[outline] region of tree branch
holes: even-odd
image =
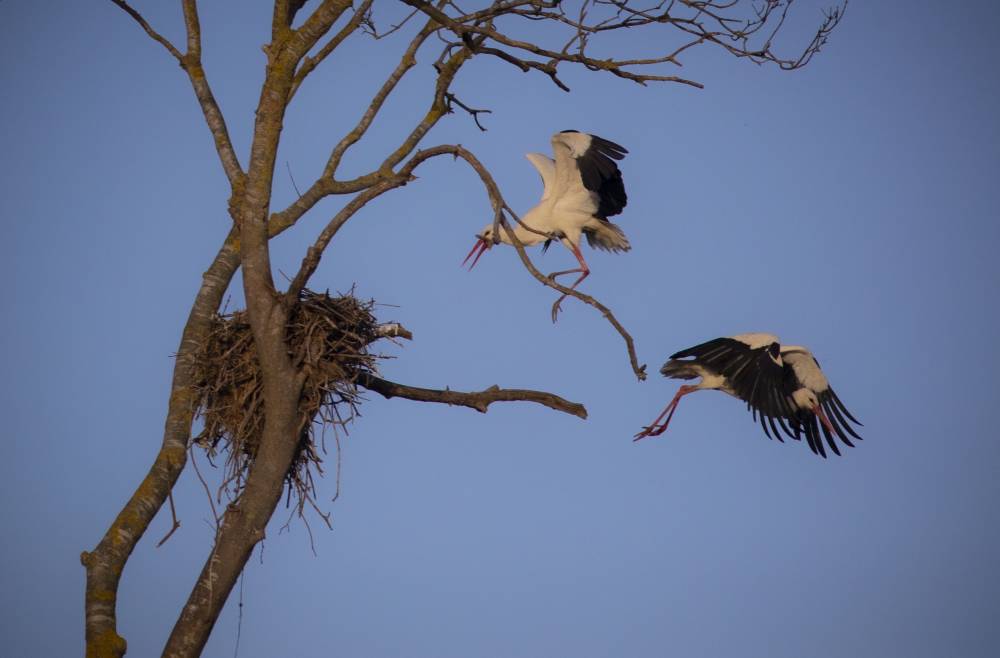
[[[390,322],[380,324],[376,330],[378,338],[400,338],[408,340],[413,340],[413,334],[399,322]]]
[[[291,27],[291,26],[298,11],[303,7],[307,0],[287,0],[287,10],[284,19],[287,26]]]
[[[400,384],[371,375],[365,374],[358,377],[357,384],[378,393],[387,399],[398,397],[424,402],[432,402],[469,407],[485,414],[490,404],[501,401],[522,401],[533,402],[583,419],[587,419],[587,411],[582,404],[568,401],[554,394],[539,391],[519,389],[502,389],[495,385],[482,391],[469,393],[456,391],[421,388]]]
[[[293,17],[297,10],[293,10],[290,4],[289,0],[274,0],[274,6],[272,16],[272,42],[277,42],[282,39],[282,34],[288,31]],[[304,4],[304,1],[295,4]]]
[[[356,193],[377,184],[382,178],[381,172],[376,171],[346,182],[336,181],[331,178],[319,178],[298,198],[283,210],[273,213],[268,222],[268,235],[272,238],[291,227],[320,201],[329,196]]]
[[[405,185],[407,179],[395,177],[380,183],[361,192],[352,198],[330,221],[318,237],[313,245],[309,247],[298,272],[292,281],[285,295],[285,299],[290,303],[298,299],[302,290],[318,266],[322,255],[329,243],[339,230],[355,213],[377,197],[392,189]]]
[[[321,48],[314,56],[306,56],[303,60],[294,77],[293,84],[289,96],[289,103],[307,76],[351,34],[362,24],[374,0],[364,0],[361,5],[355,10],[353,15],[346,25],[325,44]]]
[[[186,463],[186,450],[195,411],[195,386],[194,356],[208,333],[211,321],[239,264],[238,240],[233,229],[203,277],[203,282],[193,304],[180,341],[175,362],[171,392],[161,447],[147,474],[105,533],[95,549],[81,554],[81,561],[86,569],[85,615],[87,658],[119,658],[125,654],[126,641],[117,633],[116,612],[118,585],[127,560],[167,498]]]
[[[377,170],[348,181],[338,181],[333,178],[346,151],[364,136],[386,101],[403,77],[416,63],[415,55],[418,49],[436,29],[434,21],[429,21],[411,41],[396,67],[373,98],[371,103],[355,127],[344,136],[333,149],[322,174],[306,191],[287,208],[273,215],[269,222],[269,233],[272,237],[291,226],[322,199],[333,194],[347,194],[361,191],[397,177],[391,170],[410,154],[428,132],[448,111],[446,94],[456,74],[473,53],[464,49],[438,66],[438,77],[435,83],[435,94],[428,112],[400,145],[380,166]]]
[[[333,177],[344,155],[349,148],[363,137],[383,106],[386,100],[409,70],[416,65],[416,53],[426,40],[435,31],[436,26],[433,20],[428,20],[424,27],[415,35],[404,52],[398,64],[376,93],[371,102],[356,125],[343,137],[333,149],[323,172],[322,177]]]
[[[198,15],[197,0],[183,0],[182,5],[187,36],[187,55],[195,60],[200,61],[201,55],[201,39],[200,20]]]
[[[133,8],[124,0],[110,0],[123,10],[136,21],[151,38],[161,44],[179,63],[183,64],[181,54],[171,42],[154,30],[138,11]]]
[[[437,65],[438,75],[435,85],[435,91],[431,106],[428,112],[397,149],[385,159],[380,168],[383,171],[394,167],[404,160],[418,145],[423,138],[447,111],[447,104],[445,96],[459,70],[474,54],[469,48],[463,48]]]
[[[211,89],[201,61],[201,38],[200,21],[195,0],[184,0],[183,4],[184,18],[187,34],[188,52],[181,58],[181,66],[188,75],[208,127],[212,135],[219,158],[234,194],[240,190],[245,182],[245,176],[233,146],[225,119]]]
[[[235,191],[241,187],[244,181],[244,175],[232,144],[224,117],[211,90],[201,63],[201,47],[200,24],[195,0],[183,0],[184,21],[187,33],[187,53],[182,55],[169,41],[157,33],[141,15],[124,0],[110,0],[128,14],[146,31],[149,36],[162,45],[175,57],[181,67],[187,73],[209,129],[211,133],[222,165],[231,187]]]
[[[513,63],[523,70],[527,67],[537,69],[549,75],[555,84],[568,92],[568,88],[557,79],[555,70],[558,62],[569,62],[581,64],[591,70],[597,71],[601,70],[609,72],[616,76],[642,84],[649,82],[675,82],[701,88],[701,84],[681,77],[634,73],[623,69],[621,64],[613,59],[600,60],[584,55],[581,47],[577,53],[569,53],[568,46],[578,39],[574,36],[561,52],[542,47],[532,42],[512,38],[488,26],[470,25],[460,20],[453,19],[443,11],[421,0],[403,0],[406,4],[419,9],[461,38],[472,34],[488,38],[502,45],[549,59],[547,63],[525,60],[496,49],[490,49],[488,53]],[[498,11],[497,15],[504,13]]]
[[[828,11],[816,34],[796,58],[781,57],[772,50],[774,36],[782,29],[793,0],[768,0],[758,3],[735,0],[662,0],[652,7],[636,9],[630,0],[585,0],[579,5],[578,18],[569,18],[562,3],[539,0],[495,2],[485,9],[470,13],[448,14],[448,7],[459,9],[452,3],[437,7],[423,0],[402,0],[407,4],[430,16],[467,44],[474,34],[481,45],[475,52],[497,57],[525,71],[534,69],[546,73],[559,88],[569,90],[556,76],[559,63],[577,63],[592,71],[602,71],[644,85],[650,82],[673,82],[701,88],[701,83],[676,76],[630,70],[626,67],[647,67],[664,63],[680,66],[679,55],[690,47],[704,43],[713,43],[739,58],[748,58],[758,64],[772,63],[787,71],[802,67],[818,52],[843,15],[847,2]],[[692,37],[691,41],[662,56],[642,58],[599,58],[586,54],[590,39],[602,33],[640,28],[653,25],[668,25]],[[574,30],[561,48],[545,47],[538,36],[528,40],[511,36],[512,24],[507,20],[503,32],[494,25],[497,19],[508,17],[561,24]],[[518,52],[519,56],[498,48],[482,45],[486,40]],[[771,33],[758,45],[750,42],[767,31],[768,27]],[[587,19],[592,10],[599,16],[593,20]],[[747,7],[743,14],[750,16],[742,18],[738,10]]]
[[[644,381],[646,377],[646,364],[639,365],[637,357],[633,338],[616,318],[610,309],[594,298],[577,290],[563,286],[550,277],[544,275],[535,267],[526,253],[523,245],[511,229],[505,220],[501,219],[501,226],[513,244],[518,255],[525,267],[539,282],[560,292],[564,295],[574,297],[598,310],[609,322],[625,341],[631,367],[639,381]],[[555,321],[560,299],[554,305],[552,310],[553,322]],[[512,213],[508,207],[504,204],[507,211],[520,223],[519,219]]]
[[[480,123],[478,115],[481,114],[492,113],[492,111],[487,109],[478,109],[470,107],[458,99],[454,93],[445,93],[445,97],[447,101],[447,107],[448,113],[453,113],[452,105],[456,105],[470,115],[473,119],[476,125],[483,133],[488,130]]]
[[[298,29],[291,31],[287,40],[271,44],[272,48],[277,45],[284,51],[288,58],[288,64],[293,72],[297,68],[300,62],[319,40],[323,38],[346,10],[352,7],[352,0],[321,0],[320,4]]]

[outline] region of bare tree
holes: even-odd
[[[344,310],[305,288],[325,250],[342,226],[374,199],[416,180],[414,173],[425,161],[444,155],[466,163],[479,175],[493,210],[496,228],[509,234],[526,269],[546,286],[591,305],[609,320],[626,342],[630,364],[639,379],[645,377],[629,335],[606,306],[539,273],[510,229],[517,220],[489,172],[471,152],[458,145],[442,144],[421,148],[435,124],[455,110],[470,114],[478,127],[480,111],[459,100],[451,86],[459,70],[483,58],[495,58],[521,71],[545,75],[558,87],[569,92],[559,73],[570,65],[643,85],[656,81],[701,87],[695,80],[671,74],[696,46],[716,47],[738,58],[791,70],[804,66],[818,52],[843,15],[843,5],[826,12],[810,41],[789,56],[777,53],[775,43],[794,0],[651,0],[647,5],[634,0],[494,0],[477,9],[448,0],[401,0],[408,6],[405,18],[383,31],[374,12],[374,0],[314,0],[305,12],[306,0],[276,0],[250,151],[243,162],[237,154],[204,67],[197,0],[180,0],[187,37],[182,50],[162,35],[126,0],[111,0],[173,57],[188,76],[230,186],[229,212],[233,227],[203,277],[178,348],[162,445],[149,471],[94,550],[80,556],[86,571],[86,639],[88,656],[123,656],[127,645],[116,629],[116,604],[119,581],[130,554],[169,496],[193,446],[192,428],[197,414],[206,407],[205,348],[219,337],[220,305],[237,269],[242,267],[246,311],[229,319],[228,327],[241,326],[246,332],[225,339],[240,342],[255,377],[253,400],[228,400],[241,415],[257,409],[253,448],[239,454],[230,499],[219,517],[214,545],[164,649],[164,656],[198,656],[232,588],[287,487],[293,488],[304,450],[310,449],[312,418],[331,408],[331,401],[353,405],[352,393],[358,385],[388,397],[464,405],[483,411],[497,401],[530,401],[585,418],[585,408],[547,392],[491,388],[474,393],[419,388],[384,380],[370,366],[349,370],[333,364],[319,377],[314,363],[296,356],[314,340],[329,341],[329,336],[300,318],[309,304]],[[310,74],[337,52],[347,38],[370,38],[372,48],[391,47],[381,39],[392,31],[410,36],[396,64],[356,123],[346,129],[313,182],[287,209],[271,208],[276,156],[285,112]],[[354,178],[339,178],[340,164],[349,150],[363,138],[403,78],[427,55],[436,72],[429,106],[415,119],[408,134],[373,170]],[[269,240],[295,224],[322,199],[337,195],[346,199],[304,255],[301,266],[284,292],[275,286],[269,254]],[[646,57],[601,52],[605,34],[625,31],[656,30],[662,52]],[[361,359],[369,342],[408,333],[398,325],[369,325],[366,332],[351,332],[350,347]],[[300,506],[308,498],[310,483],[299,483]],[[544,38],[538,38],[537,22],[545,25]],[[352,310],[368,322],[364,307]],[[336,348],[343,351],[346,338],[339,336]]]

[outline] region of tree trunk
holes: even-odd
[[[266,526],[281,497],[286,475],[294,458],[301,429],[298,408],[302,379],[289,358],[286,340],[287,309],[282,296],[275,288],[270,267],[267,220],[277,147],[295,64],[278,55],[271,55],[259,103],[245,191],[234,218],[240,229],[244,290],[249,318],[262,374],[265,406],[265,422],[258,450],[248,473],[245,488],[225,512],[214,546],[164,649],[164,656],[199,656],[218,616],[255,546],[265,535]]]
[[[163,504],[186,463],[186,451],[195,409],[193,370],[195,354],[208,333],[212,317],[217,310],[240,263],[237,234],[234,228],[203,277],[203,282],[196,297],[183,332],[175,364],[171,393],[161,448],[147,475],[113,522],[95,549],[81,554],[81,561],[86,569],[85,618],[86,654],[88,658],[119,658],[125,654],[127,642],[117,633],[115,613],[119,581],[126,562],[152,520]]]

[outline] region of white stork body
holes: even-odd
[[[514,228],[514,234],[521,243],[528,246],[544,242],[546,249],[552,239],[558,239],[578,260],[580,268],[552,273],[550,277],[579,272],[579,277],[569,288],[575,288],[591,272],[579,248],[582,235],[592,247],[614,252],[630,250],[630,245],[622,230],[606,218],[619,214],[628,203],[621,174],[614,161],[622,159],[627,152],[623,147],[599,137],[571,130],[554,134],[551,140],[555,160],[539,153],[528,153],[526,157],[538,171],[544,186],[541,201],[521,217],[521,223]],[[463,263],[474,257],[470,269],[494,243],[493,224],[488,224],[477,236],[477,241]],[[497,237],[501,243],[511,244],[510,238],[502,229]]]
[[[755,333],[715,339],[673,354],[660,370],[664,376],[681,379],[702,378],[696,385],[682,385],[676,395],[654,422],[636,435],[635,440],[665,432],[681,397],[698,390],[716,389],[745,401],[756,419],[759,413],[761,427],[767,436],[783,441],[781,433],[798,441],[804,433],[811,451],[826,458],[823,438],[834,453],[840,455],[834,436],[850,447],[854,447],[849,437],[861,439],[848,421],[861,425],[849,412],[836,395],[812,354],[806,348],[798,346],[781,346],[777,337],[771,334]]]

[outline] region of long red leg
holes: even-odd
[[[658,436],[666,430],[671,420],[680,400],[683,396],[700,389],[696,386],[682,385],[677,392],[672,400],[656,419],[648,426],[644,427],[642,431],[634,436],[633,442],[651,436]],[[660,426],[659,422],[666,416],[666,418]]]
[[[570,243],[571,251],[577,259],[580,264],[580,268],[551,273],[548,278],[553,279],[558,276],[577,272],[581,273],[577,279],[569,288],[573,290],[590,274],[590,270],[581,253],[577,245]],[[561,303],[568,295],[564,294],[554,304],[552,310],[552,319],[555,323],[559,311]]]
[[[655,431],[660,420],[670,412],[672,414],[673,409],[676,407],[677,398],[675,397],[660,414],[649,426],[645,426],[641,432],[634,435],[634,442],[646,437],[659,435],[663,431]]]

